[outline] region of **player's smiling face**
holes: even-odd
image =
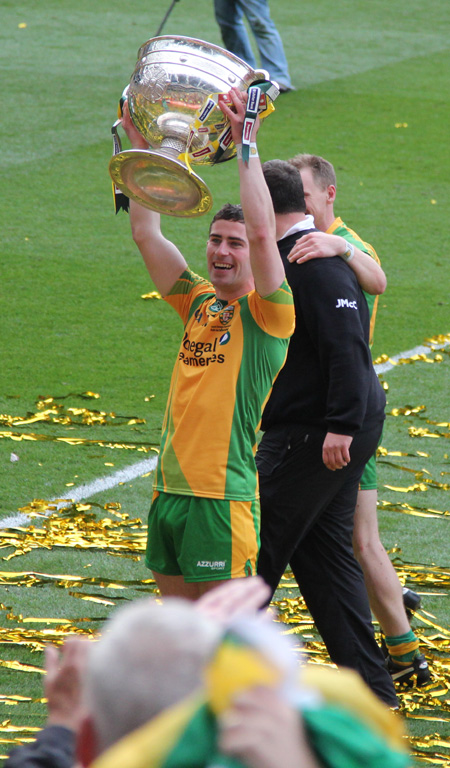
[[[247,293],[254,288],[253,274],[251,270],[248,241],[244,223],[220,219],[213,223],[211,229],[206,249],[207,262],[209,277],[215,288],[218,297],[231,300]]]
[[[323,188],[316,182],[312,171],[309,167],[301,169],[300,173],[303,185],[306,208],[306,213],[314,216],[314,223],[317,228],[325,231],[327,228],[325,224],[325,220],[327,211],[327,203],[329,196],[327,187]]]

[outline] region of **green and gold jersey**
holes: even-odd
[[[361,250],[369,255],[380,265],[380,261],[374,248],[368,243],[364,241],[350,228],[338,216],[327,230],[327,233],[341,236]],[[369,294],[363,291],[368,305],[371,319],[370,324],[370,334],[369,343],[372,347],[376,316],[378,305],[378,296]]]
[[[258,497],[257,475],[254,456],[262,410],[269,395],[274,381],[285,360],[289,338],[294,328],[294,314],[292,294],[286,281],[271,295],[263,298],[253,291],[231,302],[217,300],[212,284],[186,269],[165,299],[178,312],[184,323],[184,332],[172,376],[168,401],[162,431],[161,450],[155,480],[155,489],[163,492],[221,499],[250,500]]]

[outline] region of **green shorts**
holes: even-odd
[[[373,455],[369,460],[365,466],[360,482],[360,490],[370,490],[377,489],[377,480],[376,459],[376,455]]]
[[[255,575],[259,543],[260,511],[259,501],[232,501],[162,493],[155,491],[148,519],[148,536],[145,563],[152,571],[166,575],[183,575],[186,582],[196,582],[222,580]]]

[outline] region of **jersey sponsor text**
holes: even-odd
[[[342,298],[338,298],[335,308],[342,308],[344,307],[353,309],[357,310],[358,308],[356,300],[352,301],[350,301],[347,299]]]

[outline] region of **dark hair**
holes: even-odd
[[[264,163],[262,167],[265,179],[271,196],[275,214],[300,213],[305,213],[306,209],[302,182],[300,175],[292,165],[285,161],[279,160],[272,160]]]
[[[240,204],[234,205],[227,202],[214,216],[211,222],[209,230],[211,232],[212,225],[219,220],[224,220],[240,222],[244,224],[244,217],[242,208]]]

